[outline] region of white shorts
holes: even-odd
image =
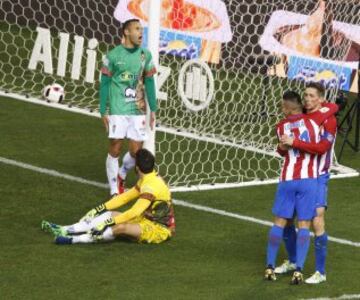
[[[147,139],[146,126],[146,115],[136,115],[132,116],[124,115],[109,115],[109,130],[108,137],[111,139],[122,139],[127,138],[136,141],[144,141]]]

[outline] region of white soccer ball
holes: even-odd
[[[48,85],[46,86],[43,91],[43,95],[47,102],[56,103],[61,103],[64,99],[64,88],[60,85],[56,83],[52,83],[54,84]]]

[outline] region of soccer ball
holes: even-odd
[[[64,88],[60,85],[56,83],[52,83],[54,84],[48,85],[46,86],[43,91],[43,95],[47,102],[56,103],[60,103],[63,101],[64,97]]]

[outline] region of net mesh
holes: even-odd
[[[293,55],[297,50],[318,57],[324,62],[335,62],[340,71],[349,67],[359,50],[360,3],[356,0],[320,1],[269,0],[256,4],[252,1],[241,0],[215,1],[193,0],[188,2],[177,0],[163,0],[162,5],[162,28],[160,45],[159,108],[157,117],[156,154],[159,170],[172,186],[226,183],[273,179],[278,176],[282,161],[275,154],[276,140],[273,127],[282,118],[279,106],[282,93],[289,88],[302,92],[305,80],[316,79],[314,75],[304,74],[300,80],[289,80],[284,75],[297,60],[301,61],[304,57]],[[40,1],[2,0],[0,14],[0,90],[39,98],[45,85],[56,82],[64,86],[66,92],[64,105],[98,112],[98,87],[99,72],[103,55],[120,42],[119,31],[122,23],[113,15],[120,2],[140,6],[145,12],[148,1],[127,0],[115,1]],[[39,61],[31,68],[30,63],[40,28],[45,29],[44,40],[48,29],[51,46],[51,72]],[[212,26],[217,26],[215,16],[220,20],[228,19],[230,38],[209,35]],[[334,99],[340,83],[323,75],[322,81],[327,85],[329,98]],[[215,15],[217,11],[225,11],[225,19]],[[288,55],[280,54],[283,47],[290,49]],[[206,11],[207,6],[212,9],[212,14]]]

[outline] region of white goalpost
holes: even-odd
[[[160,23],[159,25],[160,16],[161,0],[152,0],[151,5],[149,5],[149,25],[148,44],[148,48],[151,52],[154,64],[157,69],[159,68],[159,51],[160,29]],[[147,129],[148,139],[144,143],[144,147],[151,151],[155,155],[155,128],[150,128],[149,125]],[[150,109],[147,103],[147,124],[150,124]],[[157,75],[155,75],[155,82],[157,82]]]
[[[4,0],[1,4],[0,25],[1,30],[0,53],[0,95],[98,117],[98,80],[102,56],[118,43],[121,23],[130,18],[139,18],[144,28],[144,46],[150,49],[157,69],[158,109],[155,130],[148,129],[150,138],[144,146],[155,153],[160,175],[165,177],[174,191],[198,190],[267,184],[277,182],[282,161],[276,152],[275,124],[282,118],[279,106],[282,93],[291,88],[301,93],[307,81],[317,80],[326,85],[330,100],[334,102],[339,89],[354,92],[356,78],[354,52],[360,44],[360,2],[337,0],[330,1],[313,0],[302,3],[292,0],[276,1],[258,4],[243,0],[125,0],[101,2],[91,0],[81,4],[68,0],[59,3],[53,0],[40,4],[36,1]],[[42,99],[42,89],[55,81],[65,87],[65,99],[62,104],[48,103]],[[335,163],[332,176],[339,178],[359,175],[356,170]]]

